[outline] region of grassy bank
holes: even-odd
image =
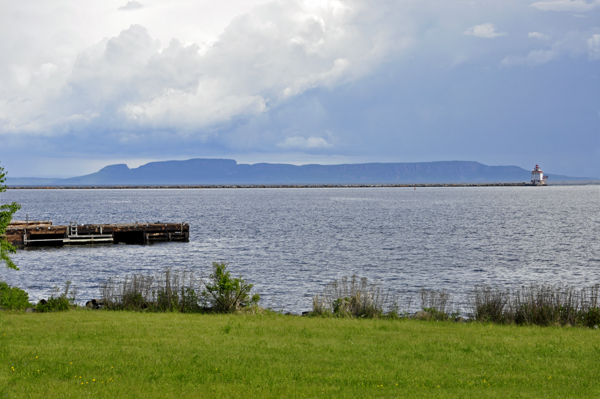
[[[0,396],[12,398],[93,398],[290,397],[533,397],[600,397],[600,331],[591,329],[526,327],[405,320],[373,320],[295,317],[275,315],[197,315],[170,313],[110,312],[77,310],[63,313],[33,314],[0,312]]]

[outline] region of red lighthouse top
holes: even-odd
[[[541,174],[542,170],[538,167],[540,166],[536,164],[535,168],[533,172],[540,172]]]

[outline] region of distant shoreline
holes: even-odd
[[[229,185],[225,184],[221,185],[216,184],[210,185],[131,185],[63,186],[7,186],[7,190],[49,189],[59,189],[57,190],[72,189],[246,189],[244,188],[253,189],[262,188],[266,189],[281,188],[287,188],[291,189],[296,188],[405,188],[418,187],[422,188],[443,187],[537,187],[529,183],[523,182],[519,183],[418,183],[410,184],[406,183],[400,184],[243,184],[237,185],[233,184]],[[590,180],[586,181],[570,181],[550,182],[548,186],[600,185],[600,180]]]
[[[272,188],[405,188],[418,187],[422,188],[431,187],[516,187],[532,186],[531,184],[523,182],[521,183],[426,183],[404,184],[303,184],[254,185],[114,185],[108,186],[104,185],[100,186],[8,186],[7,189],[12,190],[41,189],[142,189],[218,189],[263,188],[267,189]]]

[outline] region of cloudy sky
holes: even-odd
[[[244,163],[270,162],[307,163],[411,162],[449,160],[474,160],[490,165],[516,165],[529,169],[538,162],[546,172],[580,176],[600,176],[600,0],[296,0],[274,1],[252,0],[138,0],[32,0],[22,1],[0,0],[0,161],[11,176],[74,176],[96,171],[107,164],[126,163],[132,168],[149,161],[203,157],[235,159]]]

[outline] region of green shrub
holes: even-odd
[[[75,306],[76,291],[75,287],[71,287],[71,282],[67,280],[64,292],[58,295],[59,291],[58,287],[54,287],[55,294],[51,295],[48,300],[40,300],[36,306],[36,309],[40,312],[46,312],[65,311],[70,309]]]
[[[213,262],[213,272],[209,275],[208,282],[205,283],[205,287],[201,294],[201,298],[205,305],[215,312],[229,313],[257,304],[261,298],[258,294],[251,295],[252,284],[246,284],[244,280],[240,277],[236,278],[232,278],[229,271],[227,271],[227,263],[221,263]]]
[[[29,302],[28,293],[21,289],[17,287],[10,287],[7,283],[2,281],[0,284],[0,307],[4,309],[9,309],[13,310],[18,309],[23,309],[34,306]]]
[[[587,309],[586,311],[581,311],[579,315],[579,319],[582,325],[589,327],[597,327],[600,323],[600,307],[595,307]]]

